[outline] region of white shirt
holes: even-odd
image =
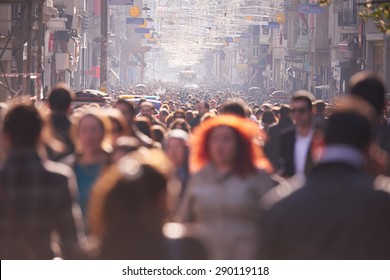
[[[301,136],[297,130],[296,134],[294,150],[294,158],[295,170],[295,174],[304,174],[305,172],[305,168],[307,156],[311,143],[314,133],[314,129],[310,129],[310,130],[306,136]]]

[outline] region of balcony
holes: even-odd
[[[345,9],[338,12],[338,26],[356,26],[357,22],[357,10],[355,9]]]

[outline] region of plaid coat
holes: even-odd
[[[52,259],[55,255],[53,249],[58,247],[53,245],[53,236],[59,237],[59,248],[63,258],[77,258],[79,250],[79,239],[83,229],[80,209],[76,201],[77,189],[74,174],[67,166],[49,161],[43,161],[35,150],[11,152],[0,171],[0,259]]]

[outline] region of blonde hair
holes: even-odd
[[[144,175],[142,172],[133,173],[133,169],[128,167],[135,163],[138,167],[148,166],[154,169],[168,180],[173,175],[173,166],[170,162],[165,153],[158,149],[153,149],[141,148],[136,151],[130,153],[123,158],[117,163],[112,165],[99,177],[91,191],[91,195],[88,205],[88,222],[91,235],[101,240],[104,238],[107,230],[104,220],[105,203],[108,195],[115,187],[119,182],[124,180],[133,181],[137,180]]]

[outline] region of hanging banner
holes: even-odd
[[[134,0],[109,0],[109,5],[134,5]]]
[[[135,33],[145,34],[150,33],[150,29],[148,28],[135,28]]]
[[[297,7],[297,11],[298,13],[309,14],[319,14],[323,13],[323,8],[321,7],[317,4],[299,4]]]
[[[144,24],[144,19],[142,18],[126,18],[126,24],[136,25],[140,25]]]

